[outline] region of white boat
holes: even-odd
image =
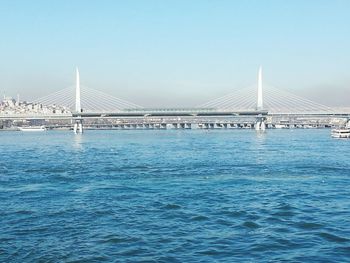
[[[350,120],[348,120],[345,125],[346,126],[336,128],[331,130],[331,136],[335,138],[350,138]]]
[[[21,131],[31,131],[29,132],[35,131],[33,132],[38,131],[45,131],[47,130],[45,126],[30,126],[26,127],[19,127],[17,128]]]
[[[284,124],[276,124],[275,127],[277,129],[284,129],[288,127]]]
[[[331,136],[334,138],[350,138],[350,129],[348,128],[340,128],[336,129],[333,129],[331,132]]]

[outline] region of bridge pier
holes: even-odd
[[[74,128],[73,129],[75,134],[82,133],[83,133],[83,119],[79,118],[80,119],[76,119],[74,124]]]
[[[254,126],[257,131],[259,130],[264,131],[266,128],[266,118],[261,116],[258,116],[256,119]]]

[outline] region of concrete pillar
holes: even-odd
[[[266,118],[262,117],[263,116],[258,116],[256,119],[254,126],[257,131],[259,130],[264,131],[266,128]]]
[[[73,129],[75,134],[82,133],[83,133],[83,120],[81,119],[76,119],[74,124],[74,128]]]

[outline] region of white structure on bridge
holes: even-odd
[[[263,110],[263,98],[262,81],[262,67],[260,66],[258,73],[258,91],[257,106],[257,110]]]
[[[76,94],[75,101],[75,111],[77,112],[81,112],[82,108],[81,110],[81,97],[80,80],[79,70],[80,69],[76,68],[76,89],[75,96]]]

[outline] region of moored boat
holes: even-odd
[[[331,136],[335,138],[350,138],[350,129],[348,128],[340,128],[336,129],[333,129],[331,132]]]
[[[350,122],[349,119],[344,127],[342,127],[336,128],[331,130],[331,136],[335,138],[350,138]]]
[[[29,126],[27,127],[19,127],[17,128],[21,131],[45,131],[47,130],[45,126]]]

